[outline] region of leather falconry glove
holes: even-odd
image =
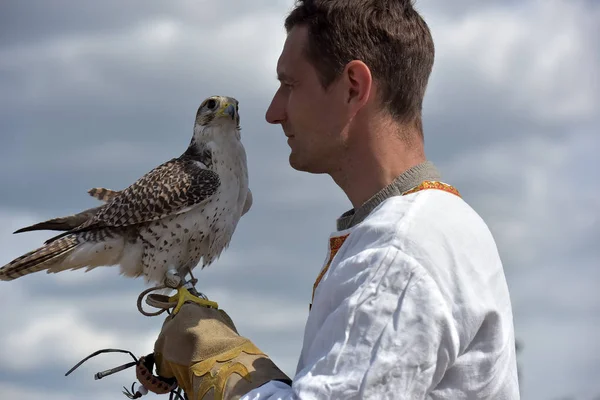
[[[174,312],[165,319],[160,333],[155,343],[153,356],[157,374],[163,381],[172,382],[173,378],[190,400],[237,400],[251,390],[273,380],[278,380],[291,384],[291,380],[259,349],[248,339],[239,335],[230,317],[222,310],[206,301],[202,303],[195,302],[180,304],[175,308]],[[173,305],[168,297],[152,293],[147,299],[147,303],[160,308],[169,308]],[[141,383],[149,380],[148,372],[138,368],[136,372]]]

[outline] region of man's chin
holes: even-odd
[[[304,164],[299,161],[298,159],[292,152],[289,157],[289,163],[292,168],[299,171],[306,172],[304,169]]]
[[[327,172],[321,169],[314,163],[308,162],[308,160],[302,160],[297,157],[293,152],[289,157],[289,163],[292,168],[297,171],[310,173],[315,174],[322,174]]]

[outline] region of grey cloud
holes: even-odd
[[[239,18],[250,13],[261,13],[273,6],[273,1],[262,0],[237,3],[233,6],[229,4],[219,2],[186,0],[175,3],[167,3],[157,0],[126,3],[110,0],[101,3],[89,2],[82,3],[63,0],[55,0],[51,2],[40,0],[31,0],[26,3],[17,1],[3,2],[0,15],[0,45],[20,45],[27,42],[41,40],[54,35],[79,35],[91,32],[110,33],[127,28],[133,22],[151,20],[156,17],[177,19],[209,29],[219,25],[223,20]]]
[[[255,205],[241,221],[229,251],[214,265],[197,273],[200,290],[217,297],[245,333],[293,374],[314,279],[324,259],[328,235],[334,228],[334,218],[350,206],[345,197],[328,177],[307,175],[290,169],[287,160],[289,152],[280,128],[266,125],[264,113],[276,86],[275,63],[283,38],[281,22],[292,1],[221,3],[187,1],[169,4],[163,2],[83,4],[4,1],[0,19],[0,203],[2,263],[40,243],[49,233],[10,235],[13,225],[34,211],[40,219],[73,212],[99,204],[85,193],[93,186],[125,187],[157,164],[181,153],[189,142],[195,108],[205,96],[216,93],[232,94],[241,100],[243,139],[247,149]],[[565,8],[566,19],[552,27],[538,10],[552,11],[548,3],[488,1],[418,2],[437,38],[439,56],[425,106],[425,127],[429,157],[440,166],[447,181],[456,185],[489,224],[498,241],[514,301],[517,333],[524,341],[523,364],[525,398],[545,400],[558,393],[594,392],[593,372],[600,364],[592,351],[598,300],[590,285],[598,280],[597,186],[590,182],[591,171],[599,170],[596,156],[598,117],[588,110],[599,102],[594,83],[584,85],[588,73],[600,65],[597,43],[599,8],[592,2],[552,3]],[[92,329],[111,331],[129,345],[132,339],[156,330],[157,322],[137,314],[134,302],[144,283],[121,279],[114,270],[95,270],[80,278],[40,275],[23,278],[12,290],[23,291],[30,313],[24,318],[15,307],[1,309],[0,317],[26,325],[41,314],[40,304],[86,304],[87,314],[75,318]],[[57,360],[48,376],[42,367],[20,372],[0,365],[0,393],[8,383],[33,390],[63,392],[66,399],[76,390],[110,399],[132,380],[132,374],[95,382],[91,374],[124,358],[102,358],[69,380],[61,376],[71,363]],[[497,11],[504,13],[485,22],[492,28],[505,17],[533,33],[508,49],[495,67],[505,68],[496,81],[489,67],[489,46],[503,43],[488,29],[461,34],[459,23]],[[543,46],[562,35],[583,39],[571,46],[558,67],[535,87],[529,78],[540,55],[549,54],[556,46]],[[175,36],[161,45],[149,23],[160,23]],[[544,181],[556,185],[542,195],[530,189],[540,171]],[[549,363],[549,348],[556,348],[562,362]],[[564,111],[561,96],[582,111]],[[0,290],[2,304],[10,302],[9,290]],[[590,102],[581,106],[578,93]],[[31,384],[31,375],[43,377]]]
[[[264,111],[268,103],[264,96],[271,89],[263,84],[248,85],[248,74],[269,75],[275,71],[264,71],[260,61],[247,62],[250,54],[235,46],[230,53],[221,51],[222,43],[217,40],[211,45],[198,44],[193,35],[212,34],[206,27],[185,26],[181,42],[177,41],[157,54],[132,47],[137,41],[120,34],[131,45],[117,45],[126,49],[130,46],[133,54],[118,51],[100,37],[82,35],[73,39],[83,44],[75,52],[75,58],[69,61],[58,56],[45,46],[37,43],[25,45],[25,53],[11,49],[0,52],[8,56],[0,61],[0,72],[11,81],[3,80],[3,86],[9,88],[0,98],[4,106],[0,112],[3,145],[0,149],[0,165],[13,167],[0,169],[0,178],[11,187],[4,201],[10,206],[33,204],[35,193],[43,192],[48,204],[82,204],[84,191],[90,186],[124,187],[153,167],[184,151],[191,137],[194,115],[198,105],[206,96],[217,93],[234,95],[241,101],[244,139],[248,146],[250,159],[257,153],[268,150],[273,131],[265,135]],[[65,69],[82,70],[100,84],[90,86],[65,73]],[[42,79],[32,98],[23,93],[25,88]],[[223,40],[233,40],[239,34],[239,41],[249,40],[240,33],[234,32]],[[20,169],[27,178],[16,177],[12,171]],[[121,36],[111,32],[102,34],[108,39]],[[119,174],[108,180],[102,178],[115,172]],[[47,172],[43,178],[38,172],[40,167]],[[94,44],[91,48],[84,47],[89,40]],[[236,20],[226,20],[233,28]],[[61,48],[60,40],[54,47]]]
[[[517,335],[524,345],[521,360],[524,378],[523,391],[524,398],[554,398],[556,394],[573,394],[585,399],[584,392],[593,393],[595,372],[598,368],[597,345],[593,337],[597,336],[599,296],[594,284],[600,277],[597,267],[600,254],[596,243],[600,233],[596,222],[598,214],[597,198],[600,191],[598,185],[589,185],[588,170],[574,167],[589,164],[596,164],[590,150],[599,146],[598,138],[592,132],[573,137],[534,139],[526,137],[508,144],[492,144],[479,153],[455,157],[454,164],[448,164],[450,179],[460,187],[468,188],[464,194],[466,199],[487,221],[497,240],[512,297]]]
[[[413,3],[416,9],[423,14],[426,15],[433,13],[442,15],[447,18],[459,19],[474,12],[487,9],[502,8],[508,8],[519,4],[520,0],[492,0],[483,2],[476,0],[460,0],[449,2],[442,0],[434,0],[430,1],[416,0]]]

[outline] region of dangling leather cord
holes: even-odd
[[[99,372],[94,375],[95,380],[98,380],[131,367],[136,366],[136,375],[141,383],[135,391],[135,381],[132,385],[130,390],[124,387],[122,393],[130,399],[139,399],[150,391],[159,394],[163,394],[170,393],[169,400],[188,400],[187,395],[181,395],[182,389],[179,387],[175,378],[164,378],[152,374],[155,362],[153,353],[137,359],[134,354],[127,350],[115,349],[103,349],[95,352],[86,357],[69,370],[65,375],[66,377],[86,361],[102,353],[119,352],[131,355],[134,361],[103,371]]]
[[[183,305],[189,302],[212,308],[218,308],[218,304],[214,301],[210,301],[206,295],[197,291],[194,287],[198,281],[193,275],[190,269],[191,280],[184,281],[176,270],[172,269],[167,272],[164,284],[147,289],[141,292],[137,299],[137,306],[138,310],[142,315],[150,317],[159,315],[166,311],[171,316],[176,315]],[[172,296],[168,296],[161,294],[152,294],[151,292],[162,289],[174,289],[178,293]],[[142,301],[146,295],[146,304],[159,309],[158,311],[152,312],[145,311],[142,306]]]
[[[94,376],[95,380],[98,380],[131,367],[137,365],[139,361],[132,353],[126,350],[116,349],[103,349],[95,352],[86,357],[69,370],[64,376],[67,376],[80,366],[86,361],[100,354],[105,353],[117,352],[124,353],[131,355],[134,360],[133,362],[127,363],[120,366],[96,373]]]
[[[165,285],[161,285],[159,286],[153,287],[145,290],[141,292],[137,299],[137,307],[139,312],[145,316],[151,317],[152,316],[157,316],[161,314],[166,311],[168,312],[167,309],[160,309],[160,311],[152,312],[148,312],[144,310],[143,311],[142,303],[142,299],[148,294],[153,291],[158,290],[165,289],[168,287]]]

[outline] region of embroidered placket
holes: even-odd
[[[312,305],[317,287],[328,270],[334,257],[342,246],[349,235],[349,233],[344,235],[331,237],[329,241],[329,258],[317,277],[313,285],[311,301],[309,305],[309,312],[312,308]],[[402,195],[406,195],[418,192],[424,190],[434,189],[449,192],[461,198],[460,192],[457,189],[450,185],[439,181],[425,181],[420,184],[402,193]]]

